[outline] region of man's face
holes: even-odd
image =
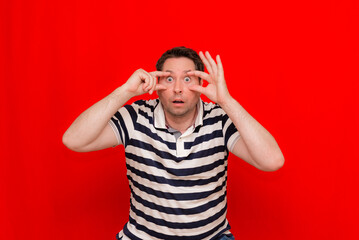
[[[167,77],[163,77],[159,78],[159,83],[167,88],[166,90],[160,90],[157,92],[160,99],[162,103],[166,116],[171,115],[171,117],[193,117],[196,111],[196,105],[199,101],[200,93],[193,91],[191,91],[188,87],[192,85],[197,85],[201,83],[198,77],[192,76],[188,76],[187,72],[195,70],[195,64],[191,59],[184,57],[179,58],[170,58],[165,61],[163,65],[162,71],[172,73]]]

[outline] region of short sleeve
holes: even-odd
[[[224,113],[222,122],[223,124],[223,135],[225,140],[225,144],[227,148],[231,153],[236,143],[240,138],[240,134],[232,121],[228,116],[228,115]]]
[[[125,105],[125,106],[119,109],[110,120],[109,123],[113,130],[116,136],[119,145],[121,144],[125,146],[126,147],[129,141],[130,137],[131,129],[133,129],[134,122],[136,117],[135,111],[131,105]]]

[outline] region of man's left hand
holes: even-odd
[[[190,90],[196,91],[201,93],[208,97],[210,100],[220,105],[224,104],[231,98],[225,81],[223,68],[221,60],[219,55],[216,56],[217,64],[211,56],[208,51],[204,54],[201,52],[199,52],[199,55],[207,69],[209,74],[201,71],[191,71],[187,74],[191,76],[196,76],[207,81],[208,85],[204,87],[200,85],[191,85]]]

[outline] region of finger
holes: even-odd
[[[152,79],[152,84],[150,90],[149,88],[149,93],[151,96],[154,91],[157,83],[157,78],[152,76],[151,75]]]
[[[215,62],[208,51],[206,51],[206,56],[211,66],[214,76],[217,76],[218,71],[216,62]]]
[[[212,68],[206,57],[203,53],[204,52],[200,51],[199,54],[200,57],[207,69],[207,71],[208,71],[210,75],[214,75],[213,74]]]
[[[162,77],[168,76],[172,73],[168,72],[162,72],[156,71],[149,73],[153,76],[154,82],[154,83],[149,93],[152,94],[154,91],[167,89],[167,88],[160,84],[157,83],[159,82],[157,78]]]
[[[222,63],[219,54],[218,56],[217,54],[216,59],[218,66],[218,76],[224,76],[224,72]]]
[[[164,77],[170,76],[171,74],[170,72],[156,71],[152,71],[154,72],[150,72],[151,76],[153,76],[155,84],[154,85],[152,88],[153,91],[150,93],[152,94],[154,90],[155,92],[155,86],[158,82],[159,78]]]
[[[205,80],[210,83],[214,82],[213,81],[209,74],[206,73],[201,71],[191,71],[186,73],[190,76],[195,76]]]
[[[205,87],[203,87],[199,85],[192,85],[188,87],[190,90],[201,93],[202,94],[206,93],[205,92]]]
[[[141,72],[140,76],[141,82],[142,80],[141,86],[142,84],[142,88],[144,92],[147,92],[147,90],[146,90],[148,87],[150,83],[150,79],[149,75],[144,72]]]
[[[155,77],[163,77],[168,76],[172,73],[168,72],[158,71],[154,71],[149,73],[151,74],[151,75]]]
[[[155,91],[162,90],[166,90],[167,89],[164,85],[160,84],[156,84],[155,89]]]
[[[149,79],[149,83],[147,87],[146,88],[146,92],[149,92],[153,87],[155,83],[154,77],[149,73],[147,73]]]
[[[142,84],[142,88],[143,92],[148,92],[148,89],[147,91],[149,84],[149,80],[147,77],[144,81],[143,86]]]

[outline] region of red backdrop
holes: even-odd
[[[113,239],[128,218],[129,190],[125,174],[123,146],[92,153],[75,153],[65,148],[61,141],[62,134],[81,112],[125,82],[137,67],[152,71],[156,61],[166,49],[181,45],[221,55],[230,92],[246,109],[274,135],[284,154],[286,161],[283,168],[273,173],[261,172],[231,155],[229,161],[229,209],[228,216],[233,232],[238,239],[299,239],[359,239],[358,226],[358,169],[357,138],[359,131],[358,117],[359,9],[357,0],[251,1],[161,1],[157,2],[76,0],[58,1],[35,0],[31,1],[4,0],[0,3],[1,51],[1,110],[0,221],[0,239],[9,240],[27,239],[86,240]]]

